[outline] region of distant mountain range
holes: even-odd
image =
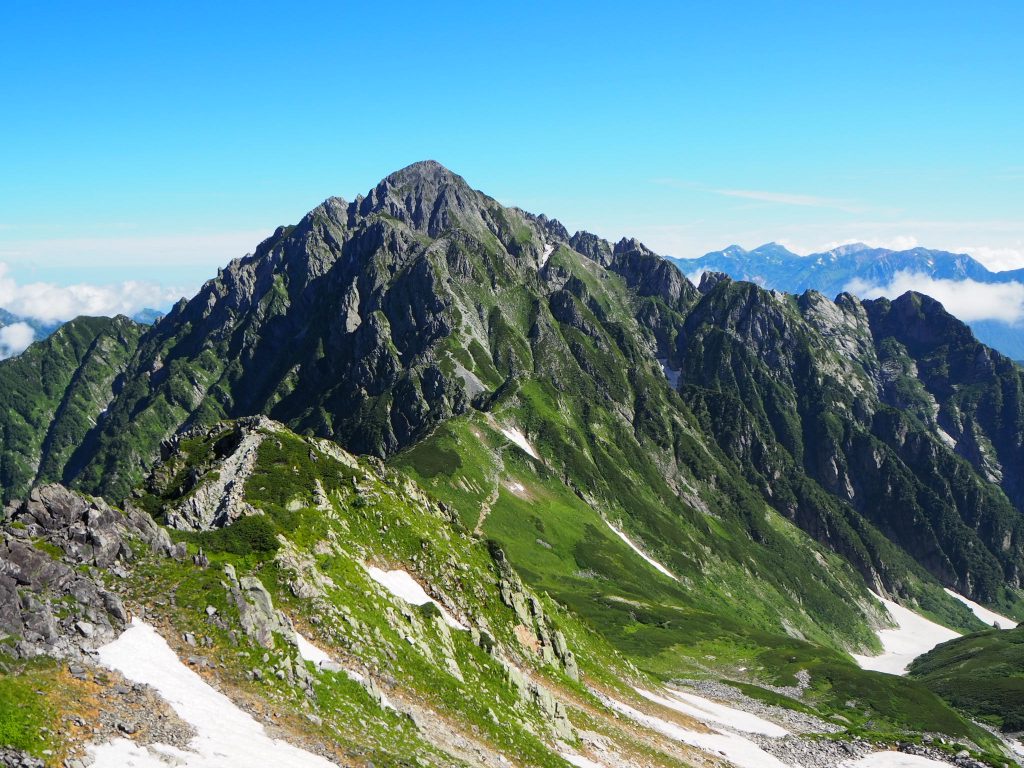
[[[39,341],[47,338],[55,331],[63,325],[65,321],[42,321],[38,319],[15,314],[0,307],[0,329],[21,324],[27,325],[33,332],[32,341]],[[147,307],[131,315],[131,319],[142,325],[152,325],[164,315],[162,311]],[[13,348],[0,344],[0,358],[14,354],[18,354],[21,350],[21,346]]]
[[[910,272],[944,280],[969,280],[989,284],[1016,282],[1024,283],[1024,269],[994,272],[967,254],[922,248],[898,251],[859,243],[840,246],[824,252],[802,256],[773,241],[749,251],[735,244],[694,259],[672,258],[673,262],[687,275],[708,271],[724,273],[735,279],[753,282],[767,288],[798,294],[812,288],[831,298],[847,289],[854,282],[876,286],[889,285],[900,272]],[[969,323],[979,340],[1018,360],[1024,360],[1024,335],[1021,328],[998,320],[985,320]]]
[[[10,312],[6,309],[0,308],[0,328],[2,328],[21,323],[25,323],[31,327],[35,333],[35,339],[38,340],[45,338],[62,325],[61,321],[51,322],[44,322],[31,318],[23,317]]]

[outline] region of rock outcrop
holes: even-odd
[[[14,640],[14,653],[24,657],[42,654],[60,657],[75,657],[114,639],[129,618],[121,599],[104,585],[103,573],[122,574],[136,556],[134,548],[145,547],[169,556],[184,557],[184,547],[172,544],[166,532],[157,525],[148,514],[130,507],[126,513],[112,508],[102,500],[78,494],[58,485],[46,485],[33,490],[27,500],[9,505],[0,524],[0,635]]]

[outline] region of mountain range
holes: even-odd
[[[5,504],[0,537],[0,702],[33,703],[21,715],[0,716],[0,739],[22,759],[95,760],[101,767],[148,749],[204,764],[207,740],[231,739],[218,721],[188,706],[217,688],[255,717],[253,744],[264,731],[304,752],[280,764],[544,766],[840,766],[894,749],[966,766],[1001,765],[1014,759],[998,728],[1017,722],[1003,704],[983,711],[955,700],[941,664],[900,676],[903,666],[885,631],[921,645],[923,625],[947,637],[986,630],[993,610],[1007,622],[1024,617],[1024,371],[924,294],[869,300],[805,290],[796,296],[708,271],[697,284],[638,241],[569,232],[555,219],[504,206],[430,160],[401,169],[352,202],[331,197],[224,269],[152,327],[124,318],[77,318],[0,366],[0,483]],[[179,657],[199,676],[169,676]]]
[[[18,327],[22,329],[24,338],[5,339],[0,333],[0,359],[20,353],[24,347],[33,341],[39,341],[46,338],[63,325],[63,321],[45,321],[32,317],[17,315],[0,307],[0,331],[6,328]],[[161,318],[164,313],[152,308],[145,308],[131,315],[135,322],[145,325],[151,325]]]
[[[736,244],[694,259],[672,258],[673,262],[689,276],[705,271],[723,272],[736,279],[754,282],[766,288],[798,294],[808,290],[815,290],[833,297],[856,286],[890,286],[900,272],[933,279],[955,281],[971,280],[983,284],[1024,283],[1024,269],[993,272],[969,255],[919,247],[903,250],[874,247],[861,243],[842,245],[824,252],[801,256],[774,242],[748,251]],[[972,321],[971,327],[979,339],[1017,360],[1024,360],[1024,329],[1020,324],[994,319]]]

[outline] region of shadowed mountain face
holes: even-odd
[[[399,171],[353,202],[329,198],[293,226],[280,228],[245,259],[235,260],[149,331],[133,325],[101,331],[106,341],[66,352],[51,343],[0,365],[0,377],[39,375],[29,365],[59,370],[44,419],[9,416],[1,451],[7,497],[20,494],[35,480],[59,480],[117,499],[139,486],[165,440],[186,427],[262,413],[303,434],[329,438],[356,452],[390,459],[429,442],[440,427],[484,415],[518,414],[567,489],[634,521],[639,532],[694,568],[701,547],[717,547],[714,519],[735,533],[724,557],[739,564],[751,557],[764,567],[787,546],[762,518],[768,507],[846,559],[872,586],[920,596],[938,582],[988,602],[1010,604],[1024,565],[1022,459],[1024,416],[1021,371],[1005,357],[978,343],[966,327],[922,295],[863,302],[845,293],[834,302],[813,291],[794,297],[708,274],[697,288],[671,264],[632,239],[611,244],[585,232],[570,236],[557,221],[502,206],[435,162],[424,162]],[[67,325],[68,336],[94,334],[90,320]],[[103,348],[102,376],[83,372]],[[17,415],[37,407],[27,400],[12,407]],[[776,573],[779,590],[795,588]]]
[[[722,272],[735,279],[753,282],[766,288],[797,294],[811,289],[833,297],[856,286],[871,287],[891,285],[899,273],[910,273],[936,280],[962,281],[969,280],[986,284],[1024,282],[1024,270],[993,272],[968,255],[918,247],[900,251],[872,247],[861,243],[839,246],[829,251],[800,256],[777,243],[769,243],[748,251],[736,245],[693,259],[671,259],[686,275],[696,275],[705,271]],[[1015,359],[1024,359],[1024,336],[1019,325],[993,319],[973,322],[971,326],[980,339]]]

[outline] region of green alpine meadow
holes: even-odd
[[[494,200],[436,161],[404,167],[350,202],[333,196],[271,235],[149,326],[124,317],[76,317],[0,366],[0,763],[13,766],[370,767],[831,768],[1018,765],[1015,737],[1024,727],[1024,537],[1024,368],[982,343],[934,298],[910,291],[894,299],[785,293],[706,271],[697,283],[635,238],[613,242]]]

